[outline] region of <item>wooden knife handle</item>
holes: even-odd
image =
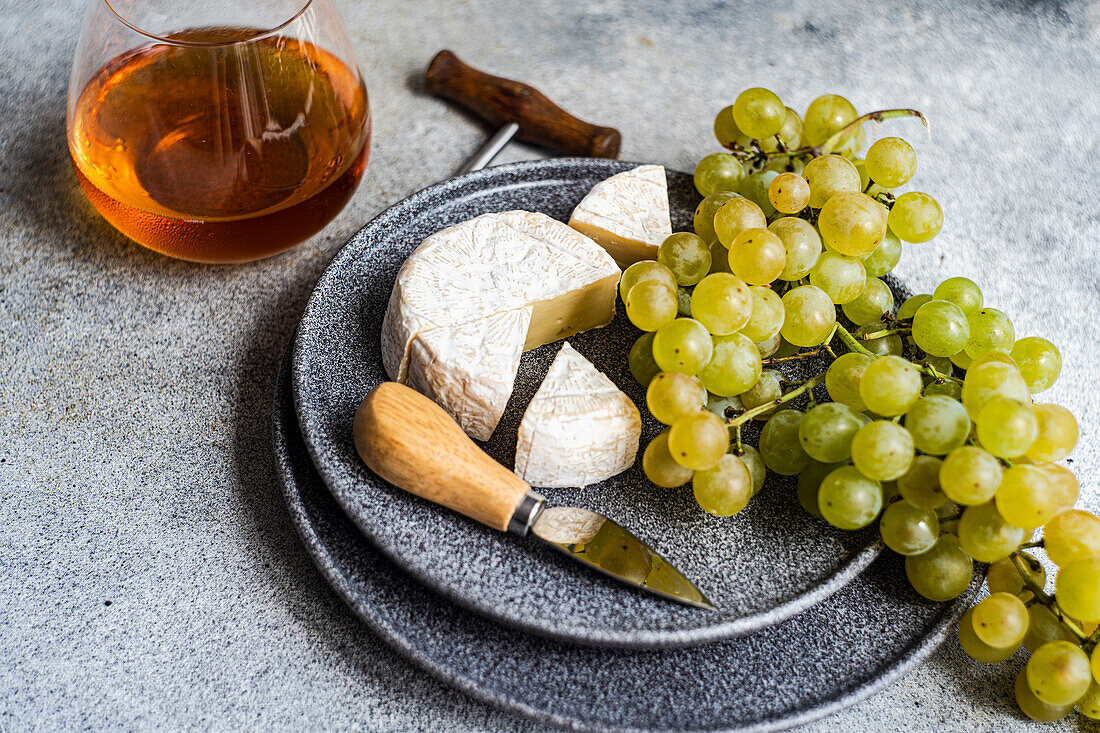
[[[537,90],[526,84],[482,72],[464,63],[452,51],[444,50],[435,55],[425,75],[427,89],[432,93],[459,103],[497,127],[512,121],[519,125],[518,139],[571,155],[605,158],[617,158],[622,135],[614,128],[593,125],[570,115]]]
[[[517,507],[530,488],[528,484],[482,451],[447,413],[430,399],[408,387],[394,382],[383,382],[369,393],[358,408],[354,421],[354,438],[357,452],[370,469],[387,481],[422,498],[449,508],[495,529],[506,531]]]

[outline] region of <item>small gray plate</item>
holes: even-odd
[[[908,586],[900,557],[888,552],[838,593],[791,619],[727,641],[688,649],[633,651],[575,646],[521,633],[470,613],[414,582],[363,537],[332,498],[312,465],[299,435],[290,394],[288,367],[284,366],[275,401],[275,449],[285,500],[304,545],[327,580],[372,631],[420,668],[478,700],[540,722],[576,730],[685,731],[769,731],[805,723],[852,705],[895,681],[934,650],[952,631],[953,625],[978,592],[982,576],[977,573],[968,591],[953,603],[939,604],[920,599]]]
[[[583,489],[543,489],[552,503],[583,507],[604,514],[639,536],[685,574],[722,610],[718,613],[679,605],[609,580],[537,542],[502,534],[395,488],[370,472],[354,452],[352,418],[362,398],[386,377],[380,358],[380,326],[396,273],[408,254],[431,233],[485,212],[518,209],[539,211],[564,221],[594,183],[637,164],[593,159],[553,159],[498,166],[437,184],[394,205],[357,233],[323,273],[307,304],[293,349],[293,385],[298,418],[313,461],[337,501],[369,540],[412,577],[456,603],[517,628],[573,643],[643,648],[682,646],[724,639],[781,621],[835,593],[873,561],[880,549],[875,528],[856,533],[842,532],[807,514],[797,503],[794,482],[771,474],[763,491],[737,516],[719,519],[697,508],[689,487],[669,491],[650,484],[642,474],[640,462],[623,474]],[[639,333],[620,312],[612,324],[568,340],[642,407],[645,390],[629,375],[626,354]],[[485,449],[505,466],[513,466],[517,426],[524,410],[542,380],[559,345],[550,344],[525,354],[506,414]],[[698,197],[687,174],[668,172],[674,231],[689,229]],[[645,413],[642,446],[662,428]]]

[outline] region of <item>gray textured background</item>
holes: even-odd
[[[0,730],[80,728],[527,730],[528,724],[469,701],[411,667],[370,636],[324,585],[302,551],[279,502],[269,444],[270,396],[277,362],[312,283],[342,242],[377,211],[451,172],[486,134],[471,118],[421,93],[415,80],[434,51],[449,46],[474,64],[532,82],[580,116],[623,130],[623,157],[687,170],[711,147],[710,116],[745,86],[768,85],[799,110],[822,91],[843,92],[861,109],[916,105],[934,121],[930,142],[914,125],[890,128],[918,140],[918,185],[943,201],[948,223],[932,244],[908,246],[897,272],[919,291],[944,276],[963,273],[980,281],[990,303],[1013,315],[1020,335],[1046,334],[1067,356],[1062,381],[1042,398],[1070,403],[1084,425],[1074,465],[1085,487],[1084,506],[1098,511],[1098,337],[1100,112],[1100,8],[1096,3],[1011,0],[927,5],[881,0],[872,4],[756,3],[750,9],[720,2],[419,2],[344,0],[341,4],[372,95],[377,142],[363,185],[347,210],[321,236],[289,253],[251,266],[216,268],[171,261],[125,241],[100,220],[80,193],[69,165],[64,138],[65,85],[84,3],[73,0],[0,2],[0,309],[0,585]],[[977,668],[951,643],[888,691],[806,730],[998,730],[1026,728],[1011,702],[1012,665]],[[541,153],[515,145],[501,160],[533,157]],[[1060,726],[1080,730],[1079,717]]]

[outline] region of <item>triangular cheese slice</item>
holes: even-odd
[[[633,402],[609,379],[566,342],[557,354],[545,379],[526,410],[519,427],[516,454],[515,472],[530,484],[543,487],[581,487],[610,478],[633,465],[638,451],[641,426],[640,414]]]
[[[656,259],[657,247],[672,233],[666,175],[663,166],[645,165],[612,176],[597,184],[576,207],[569,221],[570,226],[591,238],[603,247],[622,269],[640,260]]]

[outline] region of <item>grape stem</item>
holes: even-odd
[[[1035,541],[1025,543],[1020,545],[1018,549],[1022,549],[1039,548],[1044,547],[1044,543],[1042,539],[1041,540]]]
[[[863,341],[867,341],[892,335],[909,333],[912,330],[909,328],[889,328],[866,334],[860,334],[858,338]]]
[[[1055,597],[1046,593],[1044,589],[1034,582],[1024,567],[1024,561],[1017,550],[1010,555],[1011,559],[1014,566],[1028,590],[1032,592],[1036,600],[1048,608],[1059,620],[1066,629],[1082,644],[1088,643],[1091,639],[1084,632],[1077,621],[1065,615],[1057,604]]]
[[[851,123],[832,135],[817,151],[816,155],[829,155],[845,140],[847,136],[865,122],[871,121],[880,122],[888,119],[904,117],[918,117],[926,130],[930,128],[930,124],[926,117],[918,110],[905,108],[894,109],[873,111],[859,117]]]
[[[800,386],[776,399],[765,403],[744,412],[736,418],[726,422],[729,427],[739,428],[757,416],[762,415],[792,401],[799,396],[808,392],[817,386],[824,382],[825,374],[820,374],[803,382]]]
[[[877,355],[865,348],[856,337],[851,334],[847,329],[838,323],[835,328],[835,334],[850,350],[875,359]],[[922,373],[932,377],[937,380],[947,380],[962,384],[962,380],[951,376],[944,375],[927,365],[914,363],[915,367]],[[871,334],[870,337],[875,337],[885,334],[896,333],[892,330]]]
[[[811,350],[800,352],[789,356],[781,357],[773,357],[762,360],[762,364],[766,366],[776,364],[797,361],[815,356],[827,350],[827,346],[823,345]]]

